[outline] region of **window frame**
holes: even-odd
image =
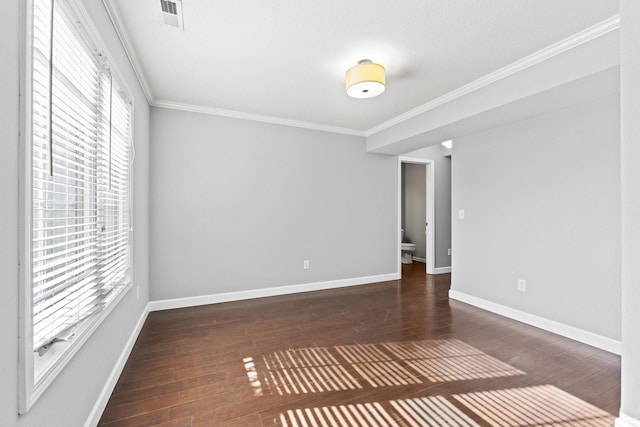
[[[71,343],[55,343],[48,352],[48,357],[52,360],[40,377],[36,379],[33,344],[32,246],[32,155],[32,130],[33,48],[34,0],[23,1],[21,21],[24,26],[21,32],[22,37],[21,84],[21,135],[19,139],[19,194],[18,207],[19,257],[18,261],[19,279],[19,367],[18,414],[24,414],[28,412],[85,343],[93,334],[134,285],[134,238],[133,233],[134,221],[133,190],[135,174],[134,160],[135,154],[134,144],[135,136],[135,100],[127,83],[93,23],[81,0],[55,0],[65,2],[72,11],[79,25],[91,44],[105,59],[112,77],[126,97],[130,105],[129,166],[129,225],[127,282],[104,309],[81,322]]]

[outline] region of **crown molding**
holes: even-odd
[[[122,44],[148,102],[151,106],[261,122],[355,136],[368,137],[450,102],[553,57],[620,28],[620,16],[616,15],[519,60],[417,107],[379,124],[365,131],[315,123],[294,120],[277,117],[182,103],[154,99],[150,86],[141,66],[141,62],[137,57],[127,34],[125,30],[118,25],[122,18],[116,6],[109,0],[102,0],[116,32]]]
[[[535,65],[620,28],[620,18],[618,14],[597,24],[521,59],[480,78],[443,95],[433,100],[408,111],[365,131],[367,137],[373,135],[428,111],[459,98]]]
[[[286,126],[348,135],[364,137],[365,133],[364,131],[314,123],[310,122],[299,121],[272,116],[261,115],[236,111],[175,102],[162,100],[155,100],[149,104],[154,107],[164,108],[205,114],[233,118],[267,123]]]
[[[145,76],[140,62],[135,53],[126,31],[117,24],[123,21],[119,11],[109,0],[102,0],[108,15],[127,56],[147,101],[151,105],[153,102],[153,97],[150,86]]]

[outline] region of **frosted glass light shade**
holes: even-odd
[[[385,88],[385,70],[383,66],[372,62],[369,60],[361,60],[358,64],[346,71],[345,75],[347,95],[356,98],[369,98],[377,96],[384,92]]]

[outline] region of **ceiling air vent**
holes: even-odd
[[[172,0],[160,0],[162,11],[163,20],[165,24],[178,28],[182,30],[184,29],[183,17],[182,12],[182,1],[180,0],[170,1]]]

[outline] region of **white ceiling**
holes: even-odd
[[[184,31],[163,24],[159,0],[104,0],[111,12],[117,28],[152,104],[174,103],[233,115],[238,112],[340,128],[363,132],[617,14],[618,0],[269,0],[183,0]],[[347,96],[344,87],[344,71],[365,57],[386,66],[388,88],[380,97],[369,99],[352,99]]]

